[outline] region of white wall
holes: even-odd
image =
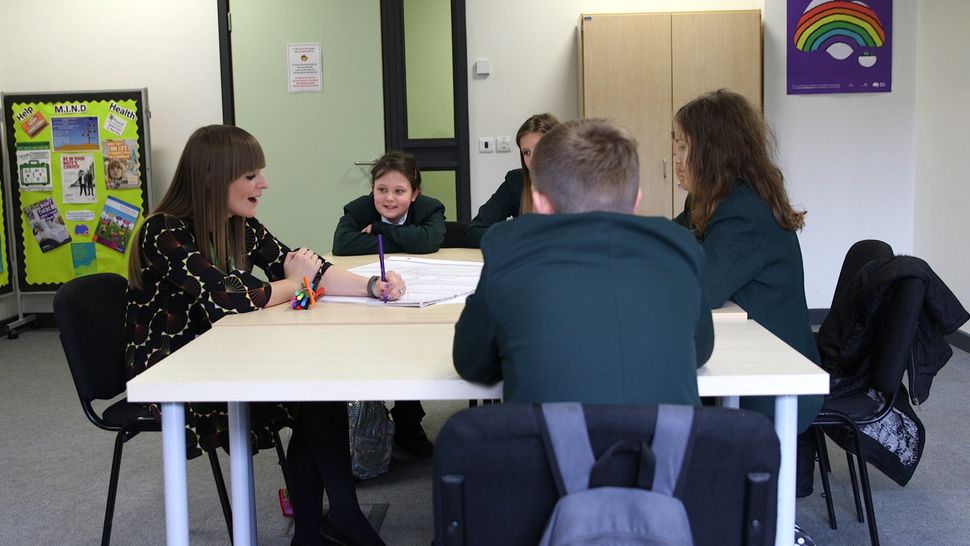
[[[157,199],[169,184],[182,147],[189,134],[197,127],[222,121],[216,2],[192,0],[4,0],[0,4],[0,21],[4,22],[0,38],[0,83],[4,92],[61,91],[148,88],[154,193]]]
[[[793,202],[808,210],[807,224],[800,237],[806,274],[806,294],[810,308],[828,308],[845,252],[857,240],[871,238],[885,240],[898,253],[913,253],[913,202],[915,190],[917,2],[898,0],[893,5],[893,72],[892,93],[820,95],[786,95],[786,4],[785,0],[767,0],[765,5],[764,68],[765,116],[774,127],[781,153],[781,166],[786,176]]]
[[[182,148],[189,134],[197,127],[222,121],[217,15],[215,1],[184,0],[0,0],[0,20],[4,24],[0,36],[0,90],[7,93],[148,88],[150,119],[153,194],[157,200],[169,185]],[[0,298],[0,319],[17,314],[13,297]],[[46,302],[41,308],[50,309]]]
[[[523,120],[534,112],[551,111],[562,119],[573,119],[579,116],[576,36],[576,24],[581,13],[749,9],[765,9],[765,114],[778,135],[782,167],[786,173],[793,201],[809,210],[808,225],[801,236],[806,273],[806,292],[809,308],[828,308],[845,251],[856,239],[879,238],[888,242],[899,252],[913,252],[913,202],[915,171],[915,98],[916,2],[899,0],[894,3],[893,93],[817,96],[787,96],[785,62],[786,2],[782,0],[749,1],[575,0],[492,0],[467,4],[469,66],[480,57],[492,60],[492,75],[485,79],[469,78],[470,127],[472,142],[472,212],[493,193],[507,170],[518,165],[517,154],[478,154],[475,144],[479,136],[513,135]]]
[[[928,261],[966,307],[970,305],[970,257],[964,242],[970,206],[970,96],[970,46],[963,38],[966,24],[970,19],[970,3],[965,0],[923,0],[919,7],[918,41],[917,144],[914,254]],[[963,331],[970,334],[970,325],[964,325]]]
[[[477,141],[480,136],[513,136],[523,121],[534,113],[551,112],[562,120],[576,119],[580,116],[579,100],[578,55],[576,31],[580,13],[628,13],[744,9],[762,9],[763,0],[527,0],[468,0],[466,4],[470,133],[471,143],[471,190],[473,215],[501,183],[507,170],[520,166],[517,147],[509,154],[478,154]],[[489,59],[492,63],[492,74],[484,79],[473,78],[471,68],[476,59]]]

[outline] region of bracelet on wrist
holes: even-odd
[[[374,294],[374,288],[377,282],[381,278],[377,275],[375,275],[370,277],[367,283],[367,292],[370,297],[375,298],[380,298],[380,296]]]

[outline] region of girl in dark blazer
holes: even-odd
[[[715,308],[730,299],[746,310],[749,316],[816,364],[821,361],[810,326],[804,289],[804,275],[801,252],[796,232],[804,226],[805,212],[793,209],[786,192],[783,175],[772,159],[775,143],[760,114],[743,95],[722,89],[693,99],[676,113],[674,127],[674,172],[683,173],[683,182],[690,193],[688,216],[690,227],[701,242],[707,258],[704,280],[707,301]],[[823,396],[803,396],[799,398],[798,429],[804,431],[821,408]],[[742,399],[742,406],[773,416],[773,400],[767,396]],[[811,449],[802,434],[799,451]]]
[[[445,232],[444,205],[438,200],[421,194],[421,176],[413,155],[398,151],[386,153],[372,168],[372,192],[354,200],[344,206],[344,213],[335,230],[332,252],[335,256],[378,254],[377,234],[382,234],[384,241],[384,251],[390,253],[408,253],[423,254],[437,252],[444,240]]]
[[[361,255],[378,253],[377,234],[383,234],[385,252],[422,254],[437,252],[444,240],[445,232],[444,205],[439,201],[421,194],[421,176],[413,155],[393,150],[380,158],[371,169],[372,193],[356,199],[344,206],[344,214],[336,226],[332,251],[334,255]],[[395,426],[394,441],[398,449],[413,456],[427,458],[432,456],[433,447],[421,425],[425,413],[420,401],[396,401],[391,411]]]
[[[516,143],[520,150],[521,168],[508,171],[503,182],[496,191],[481,208],[466,230],[466,238],[469,245],[475,248],[480,247],[482,237],[491,225],[517,216],[521,213],[532,212],[530,167],[534,150],[543,134],[559,124],[558,118],[549,113],[531,115],[520,127],[516,135]]]

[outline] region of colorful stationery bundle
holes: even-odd
[[[304,276],[303,281],[303,286],[295,292],[291,300],[291,308],[297,310],[303,310],[309,308],[316,304],[316,299],[322,297],[325,293],[325,288],[321,286],[315,288],[310,282],[308,278]]]

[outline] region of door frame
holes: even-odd
[[[387,150],[403,150],[416,156],[420,169],[431,171],[456,171],[456,189],[457,221],[466,223],[471,221],[468,99],[468,84],[465,66],[467,57],[465,10],[465,0],[451,0],[452,61],[455,134],[455,138],[419,139],[408,139],[405,51],[405,37],[403,0],[381,0],[383,68],[385,127],[385,145]]]

